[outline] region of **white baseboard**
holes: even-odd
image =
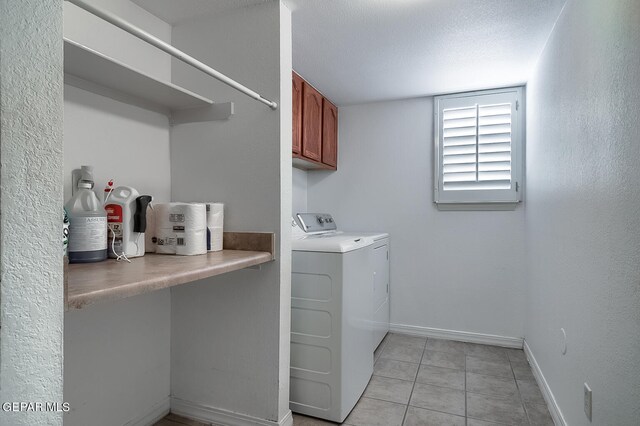
[[[130,421],[123,426],[151,426],[164,417],[170,412],[170,398],[166,397],[162,401],[152,408],[149,412]]]
[[[290,410],[279,422],[256,418],[248,415],[232,412],[173,397],[171,400],[171,412],[175,414],[202,421],[209,422],[216,424],[231,426],[293,426],[293,417]]]
[[[527,358],[532,368],[533,374],[542,393],[553,420],[556,426],[568,426],[565,420],[554,396],[529,346],[525,340],[524,345],[524,350]]]
[[[500,346],[505,347],[522,349],[524,338],[503,336],[478,333],[425,327],[391,323],[390,328],[391,332],[413,335],[430,338],[435,338],[468,342]]]

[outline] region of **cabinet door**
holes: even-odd
[[[305,82],[303,83],[302,124],[302,155],[312,160],[321,161],[322,139],[322,121],[323,99],[322,95],[310,85]]]
[[[322,144],[322,163],[335,167],[337,166],[337,142],[338,111],[337,107],[330,102],[325,98],[323,102],[323,121]]]
[[[293,91],[293,129],[292,150],[294,154],[300,154],[302,145],[302,107],[303,85],[303,79],[293,71],[292,75]]]

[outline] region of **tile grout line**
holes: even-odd
[[[513,363],[512,363],[510,358],[509,357],[509,361],[512,372],[514,376],[514,379],[516,383],[516,386],[519,396],[520,403],[522,407],[525,414],[525,417],[529,425],[531,424],[531,420],[529,414],[529,413],[524,402],[522,394],[520,391],[520,386],[519,386],[517,378],[513,369]]]
[[[373,374],[372,377],[395,380],[412,383],[416,381],[415,380],[405,379],[394,377],[383,376],[378,374]]]
[[[498,421],[493,420],[489,423],[498,425],[513,426],[508,423],[496,422]],[[483,420],[475,417],[471,417],[471,419],[476,420],[483,422],[488,422],[487,420]]]
[[[495,398],[502,399],[507,399],[512,398],[508,395],[491,393],[487,393],[475,391],[474,392],[466,391],[464,392],[469,393],[475,395],[480,395],[482,396]],[[449,389],[453,389],[451,388],[446,388]],[[540,404],[535,404],[538,405],[542,405]]]
[[[465,391],[464,395],[465,407],[465,426],[468,426],[468,417],[467,396],[467,356],[465,352],[464,361],[464,365],[465,385]]]
[[[424,358],[424,354],[426,350],[426,344],[429,338],[425,338],[425,342],[422,350],[422,354],[417,368],[412,387],[407,404],[405,408],[405,412],[401,422],[400,426],[403,426],[406,420],[406,418],[410,404],[413,393],[415,388],[417,377],[419,373],[423,358]]]
[[[408,400],[405,406],[404,414],[402,420],[402,426],[406,422],[408,413],[408,407],[414,407],[421,408],[423,407],[411,405],[411,402],[416,385],[423,382],[417,382],[417,378],[423,365],[427,368],[431,367],[433,368],[452,371],[460,371],[460,369],[427,364],[423,364],[427,351],[445,354],[454,354],[460,352],[450,351],[433,350],[427,347],[430,338],[426,338],[421,348],[422,352],[418,363],[412,361],[408,361],[383,357],[385,359],[412,365],[417,366]],[[464,394],[465,398],[464,425],[468,426],[469,415],[468,410],[468,394],[475,394],[502,399],[509,399],[509,395],[498,395],[481,392],[469,392],[467,376],[469,374],[467,357],[470,356],[479,360],[497,363],[501,362],[489,353],[483,353],[485,356],[476,356],[479,354],[469,354],[466,345],[463,351],[464,359]],[[523,398],[515,371],[515,367],[520,365],[520,360],[515,357],[513,361],[511,354],[505,351],[505,353],[511,374],[509,378],[503,375],[486,374],[486,372],[473,373],[483,376],[491,377],[508,381],[513,380],[516,386],[517,397],[516,401],[522,406],[525,415],[524,420],[526,424],[530,424],[531,420]],[[390,337],[398,333],[390,333],[385,338],[380,348],[379,355],[374,364],[382,358],[382,353],[389,347]],[[393,377],[379,376],[374,373],[374,376],[408,382],[409,380]],[[456,388],[427,383],[425,385],[455,390]],[[434,410],[429,408],[422,408],[431,411],[438,412],[449,415],[456,415],[444,411]],[[395,402],[373,397],[369,398],[390,403]],[[528,382],[526,376],[523,381]],[[500,422],[496,422],[496,424],[505,424]],[[474,416],[470,419],[476,419]],[[397,343],[401,344],[401,340]]]
[[[435,365],[427,364],[422,364],[422,363],[419,365],[430,368],[447,370],[460,371],[467,371],[464,369],[454,368],[448,367],[444,367]]]
[[[424,385],[426,386],[440,388],[448,390],[456,391],[460,391],[464,392],[465,391],[464,389],[454,388],[446,386],[433,384],[428,383],[416,382],[418,384]],[[449,413],[455,415],[460,416],[459,414]],[[491,396],[489,395],[484,395],[487,396]],[[417,407],[420,408],[422,407]],[[434,410],[437,411],[439,410]]]
[[[369,396],[364,396],[364,393],[363,395],[360,399],[364,398],[367,399],[384,402],[396,405],[407,405],[409,404],[400,403],[402,402],[391,401],[387,399],[383,399],[379,397]]]
[[[459,414],[455,414],[450,412],[439,410],[438,409],[426,408],[414,405],[409,405],[409,407],[414,408],[420,409],[421,410],[428,411],[441,414],[444,414],[448,416],[459,417],[465,418],[466,420],[466,417]],[[478,419],[476,420],[480,420],[482,419]]]
[[[462,353],[465,355],[465,366],[464,370],[462,370],[444,367],[433,366],[426,364],[422,364],[427,349],[425,343],[425,346],[419,367],[411,394],[412,396],[416,384],[420,383],[429,386],[452,390],[460,390],[460,389],[439,385],[432,384],[428,383],[417,382],[417,376],[419,372],[420,367],[424,366],[429,367],[443,368],[448,370],[461,371],[465,373],[465,388],[464,392],[466,393],[466,354]],[[409,407],[413,407],[418,408],[429,411],[445,414],[450,416],[463,417],[465,420],[465,426],[467,421],[466,410],[466,395],[465,396],[465,415],[463,416],[449,412],[438,410],[431,408],[427,408],[416,406],[410,404],[411,398],[409,399],[409,403],[407,406],[407,412]],[[453,352],[433,351],[435,352],[451,354],[455,354],[460,352]],[[403,418],[403,424],[406,420],[406,411],[404,420]]]

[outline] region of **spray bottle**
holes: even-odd
[[[147,206],[151,201],[151,197],[147,195],[140,196],[134,188],[124,186],[120,186],[111,191],[107,198],[105,208],[107,212],[109,234],[108,238],[109,256],[118,260],[123,259],[128,261],[128,258],[143,256],[145,252],[145,239]]]
[[[109,196],[113,190],[114,189],[113,185],[114,183],[112,178],[111,180],[109,180],[103,191],[103,198],[102,200],[105,205]]]

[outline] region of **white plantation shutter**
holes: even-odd
[[[436,203],[478,203],[515,202],[519,201],[518,186],[521,157],[521,133],[519,115],[521,111],[520,104],[521,88],[437,97],[436,101],[438,125],[436,127],[436,178],[435,199]]]

